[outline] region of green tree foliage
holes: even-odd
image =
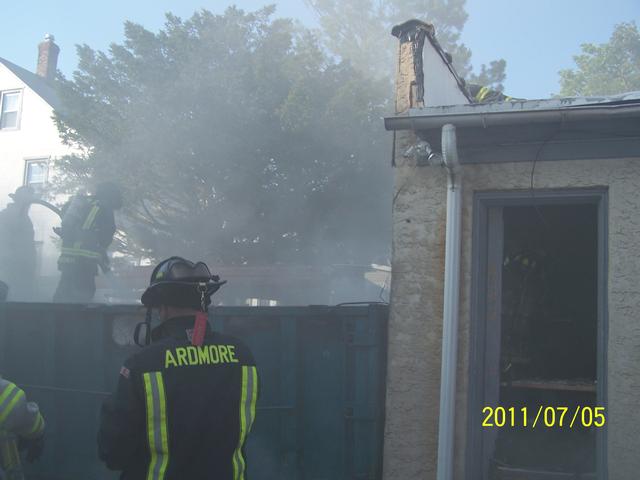
[[[304,0],[316,12],[327,48],[339,57],[350,61],[357,69],[374,77],[390,77],[395,71],[395,65],[397,50],[397,40],[390,36],[390,32],[393,25],[415,18],[434,24],[438,40],[445,50],[452,55],[454,66],[461,76],[471,82],[490,86],[501,91],[505,75],[506,61],[500,60],[491,62],[488,66],[482,64],[480,74],[473,74],[470,62],[472,53],[460,40],[461,33],[468,16],[465,9],[466,0],[352,0],[348,1],[334,0]]]
[[[115,179],[126,188],[126,251],[158,258],[171,254],[189,255],[226,264],[323,263],[369,262],[387,254],[390,236],[391,172],[381,118],[385,105],[378,100],[387,86],[374,82],[345,63],[338,63],[326,56],[313,34],[284,19],[273,19],[273,7],[249,14],[231,7],[221,16],[202,10],[186,21],[169,14],[164,28],[155,34],[134,23],[126,23],[124,45],[112,44],[108,53],[95,51],[85,45],[78,47],[79,66],[72,79],[60,78],[60,92],[65,108],[55,114],[63,139],[82,153],[64,158],[60,163],[63,190],[70,191],[90,180]]]
[[[599,45],[589,44],[581,44],[582,53],[574,57],[577,69],[568,69],[560,71],[561,96],[581,96],[604,95],[640,90],[640,33],[635,22],[617,24],[608,42]]]

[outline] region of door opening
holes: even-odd
[[[474,414],[487,405],[506,409],[506,426],[490,428],[470,426],[471,468],[481,468],[485,480],[538,480],[568,478],[593,479],[602,478],[604,463],[602,432],[594,424],[593,409],[604,404],[603,277],[603,210],[598,198],[591,197],[591,201],[578,201],[549,196],[533,205],[524,198],[489,202],[481,206],[480,224],[481,248],[475,247],[474,254],[482,257],[475,263],[480,275],[475,277],[480,286],[475,285],[476,309],[472,357],[480,362],[472,367],[471,422],[482,422],[485,417]],[[583,426],[582,409],[591,408],[584,418],[589,426]],[[569,427],[577,410],[579,420]],[[477,300],[484,292],[485,300]],[[541,416],[535,421],[541,407]]]

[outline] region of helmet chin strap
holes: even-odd
[[[201,300],[200,305],[200,311],[196,313],[196,317],[192,337],[192,344],[199,346],[203,344],[206,331],[206,326],[208,317],[207,312],[206,300],[207,284],[201,281],[198,285],[198,290],[200,293]]]
[[[152,308],[148,306],[145,317],[145,321],[137,324],[135,328],[134,335],[134,341],[138,346],[142,347],[146,346],[150,344],[151,337],[150,333],[151,333]],[[144,328],[144,337],[141,339],[140,337],[142,328]]]

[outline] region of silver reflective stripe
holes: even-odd
[[[162,480],[165,476],[169,458],[166,398],[164,383],[161,372],[153,372],[143,374],[144,381],[147,413],[147,432],[150,455],[150,462],[147,475],[147,480]]]

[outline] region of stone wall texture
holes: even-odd
[[[441,357],[446,197],[446,173],[440,167],[417,167],[400,161],[395,171],[393,254],[384,460],[384,480],[436,479],[438,417]],[[599,160],[539,162],[535,171],[535,188],[607,187],[609,194],[608,227],[608,303],[608,408],[607,413],[609,480],[637,478],[640,465],[640,158]],[[468,378],[471,254],[473,193],[478,191],[528,189],[530,185],[531,162],[494,164],[466,165],[462,169],[463,181],[461,282],[456,412],[455,479],[464,479],[464,471]],[[396,159],[414,136],[404,133],[398,135]]]

